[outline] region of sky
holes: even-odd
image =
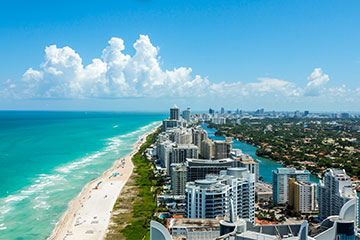
[[[254,110],[258,109],[291,111],[296,110],[325,111],[360,111],[360,0],[341,1],[321,0],[281,1],[215,1],[211,0],[179,1],[134,0],[130,1],[14,1],[3,2],[0,11],[0,110],[78,110],[131,111],[164,111],[175,103],[182,108],[190,107],[194,110],[205,110],[210,107],[215,108]]]

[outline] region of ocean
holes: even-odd
[[[112,165],[114,161],[131,152],[133,143],[135,143],[139,136],[155,127],[161,120],[166,118],[167,114],[153,113],[84,112],[42,112],[0,111],[0,239],[13,239],[20,240],[45,239],[49,237],[56,224],[67,208],[69,202],[79,193],[86,183],[99,176]]]

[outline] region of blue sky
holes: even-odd
[[[360,1],[352,1],[164,1],[58,1],[54,3],[47,1],[14,1],[3,3],[0,9],[0,109],[81,110],[164,110],[175,102],[184,107],[189,106],[198,110],[214,107],[238,108],[249,110],[263,107],[268,110],[282,110],[309,109],[313,111],[359,111],[360,89]],[[127,62],[119,65],[118,59],[122,59]],[[99,59],[94,65],[92,59]],[[137,50],[132,46],[137,43]]]

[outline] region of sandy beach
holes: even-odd
[[[132,173],[134,166],[131,160],[132,156],[138,151],[141,145],[145,142],[148,135],[155,131],[157,126],[150,131],[139,137],[138,141],[134,145],[133,151],[124,157],[116,161],[111,168],[104,172],[102,176],[88,183],[82,190],[79,195],[70,202],[67,210],[63,215],[61,219],[57,224],[51,235],[48,239],[54,240],[57,239],[102,239],[105,237],[114,205],[123,187],[128,180]]]

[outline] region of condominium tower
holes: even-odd
[[[320,219],[324,219],[329,216],[339,215],[341,209],[344,204],[348,201],[352,199],[357,199],[356,191],[352,186],[352,182],[349,177],[343,169],[328,169],[323,178],[319,183],[319,197],[318,201],[319,207],[319,215]]]
[[[289,206],[293,207],[294,210],[301,213],[311,213],[316,210],[316,194],[317,184],[312,182],[299,182],[294,179],[295,178],[289,178],[289,195],[288,200]]]
[[[209,218],[224,217],[230,214],[229,213],[230,199],[233,202],[234,212],[237,217],[250,219],[254,223],[255,211],[254,207],[255,203],[254,183],[255,184],[254,174],[250,174],[246,168],[230,168],[225,171],[221,171],[220,175],[208,175],[205,179],[197,180],[193,182],[187,182],[185,192],[186,200],[186,218]]]
[[[307,170],[299,170],[287,168],[277,168],[279,169],[273,170],[273,202],[276,204],[285,204],[288,200],[288,194],[289,178],[295,178],[296,181],[303,182],[308,182],[309,180],[310,172]]]

